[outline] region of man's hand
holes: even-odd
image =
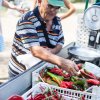
[[[72,75],[78,75],[78,73],[76,73],[80,70],[79,69],[75,63],[74,61],[64,59],[64,64],[65,64],[63,68],[65,69],[63,70],[65,70]],[[55,49],[47,48],[46,47],[47,50],[54,54],[55,54]]]
[[[3,6],[7,8],[19,11],[21,13],[25,13],[27,10],[24,9],[14,5],[10,3],[6,0],[3,0],[2,5]]]
[[[74,61],[69,60],[67,59],[63,59],[63,65],[61,67],[65,70],[72,75],[78,75],[78,73],[77,73],[79,70],[77,66]]]

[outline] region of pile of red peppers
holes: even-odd
[[[66,88],[78,90],[84,91],[85,90],[91,86],[94,85],[98,85],[99,87],[100,83],[100,82],[94,74],[90,72],[85,69],[82,69],[82,64],[79,64],[77,65],[80,70],[80,75],[78,76],[72,76],[66,72],[59,68],[55,67],[50,69],[46,69],[46,71],[42,72],[44,74],[40,74],[44,81],[47,83],[61,87]]]
[[[53,90],[51,91],[50,91],[42,93],[37,94],[34,96],[30,95],[32,96],[27,100],[64,100],[62,96],[60,95],[58,95],[57,91]]]

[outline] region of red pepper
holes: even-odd
[[[53,90],[52,93],[50,91],[43,93],[45,94],[40,94],[42,93],[35,95],[33,98],[31,94],[31,98],[27,100],[48,100],[46,99],[51,100],[60,100],[60,96],[59,96],[57,91],[55,90]]]
[[[32,93],[31,96],[29,99],[26,100],[33,100]]]
[[[83,70],[80,70],[81,74],[85,76],[86,77],[93,79],[97,79],[95,75],[90,75],[89,73],[85,73],[87,72]]]
[[[60,87],[72,89],[70,88],[73,88],[73,82],[67,82],[63,81],[60,83]]]
[[[95,79],[97,78],[94,74],[90,72],[85,69],[84,70],[85,72],[90,75]]]
[[[44,99],[47,100],[59,100],[59,98],[57,96],[53,95],[52,98],[48,99]]]
[[[80,100],[85,100],[85,97],[83,95]]]
[[[69,87],[65,85],[67,84],[63,83],[58,86],[65,88],[67,88]]]
[[[100,81],[99,81],[95,79],[87,79],[87,82],[90,84],[96,85],[100,85]]]
[[[83,64],[79,63],[78,65],[77,63],[77,67],[80,69],[78,70],[82,69]]]
[[[51,92],[48,92],[47,95],[48,97],[51,96]]]
[[[62,76],[63,74],[63,70],[59,68],[53,68],[49,71],[58,75],[61,75]]]
[[[55,90],[51,92],[54,93],[50,95],[53,97],[47,100],[60,100],[60,96],[59,96],[57,91]]]
[[[58,93],[55,89],[53,92],[55,96],[59,97]]]
[[[70,74],[67,74],[63,73],[63,70],[59,68],[52,68],[50,71],[50,72],[58,75],[63,76],[66,78],[70,77]]]
[[[38,94],[34,96],[33,99],[34,100],[40,100],[45,99],[45,95],[41,94]]]
[[[19,95],[14,95],[10,97],[6,100],[24,100],[24,98],[23,98]]]

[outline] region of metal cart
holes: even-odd
[[[31,73],[38,68],[45,64],[46,62],[41,61],[39,62],[33,67],[32,67],[24,72],[20,74],[12,79],[5,83],[0,86],[0,100],[7,100],[8,97],[12,95],[17,94],[21,95],[25,92],[30,88],[31,88],[32,84],[32,78]],[[68,58],[68,53],[67,52],[68,48],[74,45],[74,43],[70,43],[70,44],[64,47],[58,55],[64,58]]]

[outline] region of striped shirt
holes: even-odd
[[[45,39],[42,26],[40,21],[35,14],[35,13],[39,15],[37,16],[40,17],[39,14],[40,16],[39,12],[38,7],[33,11],[30,11],[23,15],[19,21],[18,21],[15,34],[13,42],[12,49],[11,58],[9,62],[9,68],[10,72],[14,74],[15,75],[16,75],[24,71],[25,69],[26,71],[26,66],[23,64],[18,62],[16,58],[16,57],[20,55],[27,54],[31,53],[29,49],[30,47],[38,45],[38,46],[47,47],[48,47],[46,43],[46,39]],[[64,43],[64,38],[62,30],[62,25],[61,27],[60,19],[59,17],[55,17],[53,20],[53,22],[52,26],[51,31],[48,32],[48,37],[51,45],[56,46],[58,44],[63,45]]]

